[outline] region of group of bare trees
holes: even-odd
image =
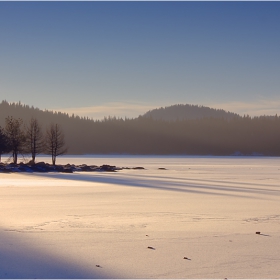
[[[55,165],[57,156],[61,155],[66,153],[67,149],[65,146],[65,143],[63,131],[60,125],[51,123],[44,134],[42,128],[37,119],[32,117],[27,124],[23,124],[23,121],[19,118],[7,117],[5,120],[5,128],[0,127],[0,163],[1,161],[1,155],[5,153],[12,153],[12,159],[13,163],[17,164],[18,156],[20,154],[31,154],[32,160],[31,160],[34,164],[37,155],[43,153],[51,155],[52,159],[52,164]]]

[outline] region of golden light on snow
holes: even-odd
[[[145,170],[123,170],[113,173],[98,172],[65,174],[59,173],[6,174],[0,173],[1,210],[0,223],[1,250],[0,255],[0,277],[5,278],[95,278],[235,278],[278,278],[278,272],[280,235],[279,226],[280,175],[279,170],[280,162],[279,158],[237,157],[95,157],[69,157],[60,158],[60,163],[81,163],[101,165],[106,164],[131,167],[136,166],[144,166]]]

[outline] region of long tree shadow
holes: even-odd
[[[0,278],[3,279],[33,279],[37,278],[46,279],[80,279],[85,278],[89,279],[114,278],[113,275],[107,274],[97,268],[93,264],[93,269],[87,269],[81,265],[65,259],[62,257],[42,250],[35,247],[28,247],[25,243],[24,238],[15,236],[15,234],[6,232],[4,229],[0,229]]]
[[[254,198],[253,195],[257,195],[260,200],[260,194],[272,195],[274,197],[280,195],[280,192],[276,190],[269,190],[267,189],[239,187],[219,184],[218,186],[212,183],[210,184],[202,184],[204,183],[185,180],[177,180],[177,178],[172,178],[175,180],[166,180],[163,178],[145,176],[144,174],[138,177],[132,176],[128,174],[114,173],[96,173],[86,174],[76,173],[72,174],[56,173],[34,173],[31,175],[53,178],[76,181],[82,181],[94,183],[102,183],[133,187],[150,188],[160,190],[200,194],[215,195],[239,197]]]
[[[220,180],[201,179],[197,179],[191,178],[192,179],[182,178],[176,178],[169,176],[161,176],[149,175],[145,175],[146,178],[151,178],[152,180],[157,179],[167,181],[176,179],[176,181],[180,181],[179,183],[175,182],[174,181],[175,186],[177,184],[181,185],[183,181],[185,185],[188,185],[191,181],[191,185],[206,188],[214,189],[219,190],[236,191],[254,193],[259,193],[276,195],[280,195],[280,189],[275,189],[275,186],[274,186],[270,184],[266,184],[243,182],[239,182]]]

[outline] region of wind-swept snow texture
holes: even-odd
[[[36,173],[0,174],[0,278],[221,278],[279,278],[280,248],[280,192],[279,188],[280,176],[280,158],[204,157],[87,157],[83,158],[73,157],[64,157],[59,159],[59,164],[73,163],[78,164],[82,163],[99,165],[108,164],[123,167],[144,166],[144,170],[124,170],[114,173],[80,173],[66,174],[52,173],[42,174]]]

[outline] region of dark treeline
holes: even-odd
[[[169,106],[163,108],[163,107],[155,109],[149,111],[142,116],[147,117],[152,117],[153,119],[162,120],[172,121],[177,120],[196,119],[207,118],[216,118],[231,119],[238,116],[237,114],[220,109],[215,109],[203,106],[184,104],[186,105],[180,104]]]
[[[87,118],[82,118],[72,115],[48,111],[44,111],[31,107],[18,104],[10,104],[6,102],[0,104],[0,125],[2,126],[6,117],[11,114],[14,117],[19,117],[26,121],[33,117],[37,118],[42,125],[46,125],[52,122],[60,124],[64,132],[69,154],[110,154],[114,153],[119,154],[179,154],[202,155],[229,155],[239,152],[244,155],[259,154],[273,156],[280,156],[280,119],[278,116],[268,117],[265,116],[252,118],[248,116],[241,117],[235,116],[229,119],[223,118],[205,118],[169,121],[161,120],[156,120],[151,117],[147,117],[141,116],[134,119],[117,119],[113,117],[95,121]]]
[[[0,112],[5,114],[5,109],[9,109],[8,111],[9,115],[4,118],[4,126],[0,126],[0,164],[1,162],[1,155],[7,153],[11,153],[12,163],[17,165],[18,155],[31,154],[31,159],[30,164],[35,164],[36,156],[43,153],[51,155],[53,166],[56,162],[56,157],[66,153],[67,149],[65,146],[64,135],[62,128],[59,124],[53,122],[48,125],[44,132],[42,126],[39,122],[38,119],[33,116],[27,121],[19,117],[15,118],[12,113],[13,109],[20,108],[20,111],[24,110],[25,114],[28,110],[33,112],[34,108],[31,109],[27,106],[23,106],[20,104],[11,104],[11,106],[5,101],[0,104],[3,108]],[[23,116],[27,117],[27,113]]]

